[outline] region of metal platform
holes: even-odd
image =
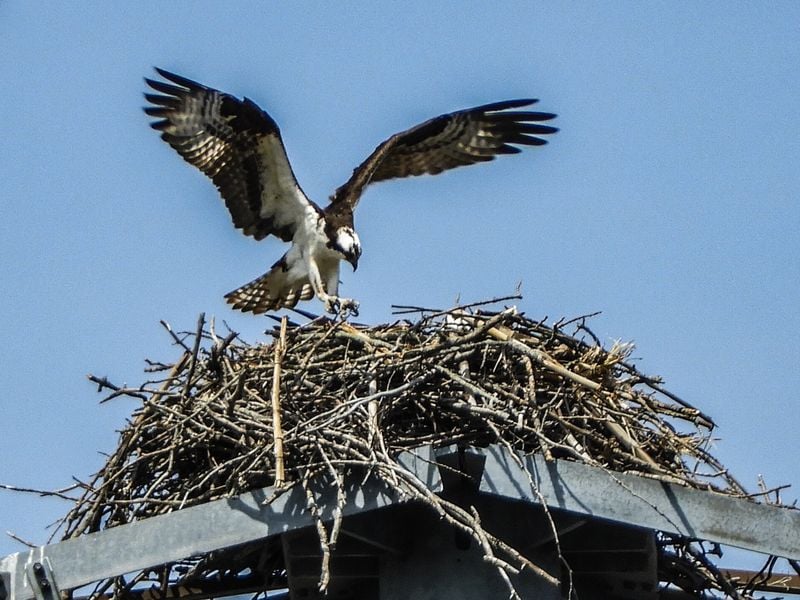
[[[641,573],[651,573],[651,539],[654,531],[664,531],[800,561],[800,511],[760,504],[628,474],[619,474],[569,461],[546,462],[541,456],[525,457],[520,464],[501,447],[462,450],[423,447],[399,457],[398,462],[436,494],[454,490],[454,468],[467,473],[477,485],[472,492],[480,503],[502,502],[507,514],[544,504],[563,513],[565,523],[592,520],[596,526],[622,524],[643,534],[631,537],[629,551],[641,557]],[[302,490],[294,489],[275,497],[272,487],[228,498],[73,539],[0,558],[0,600],[58,600],[58,591],[77,588],[103,579],[291,532],[283,538],[289,576],[307,577],[303,566],[315,562],[302,530],[313,525]],[[359,535],[359,516],[407,504],[377,479],[351,481],[344,514],[353,522],[346,533],[354,540],[378,547],[388,556],[403,554],[378,540],[379,535]],[[353,558],[340,561],[365,577],[377,577],[378,566],[356,542],[351,544]],[[319,491],[324,518],[331,518],[336,494],[321,484]],[[473,569],[464,567],[461,581],[468,593],[478,584],[469,579]],[[387,562],[382,572],[410,577]],[[441,539],[449,535],[430,526],[431,536]],[[580,543],[573,551],[600,553]],[[398,592],[382,594],[381,598],[403,597]],[[473,564],[466,554],[462,565]]]

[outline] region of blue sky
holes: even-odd
[[[320,203],[383,138],[439,113],[514,97],[540,97],[540,109],[557,112],[560,130],[548,146],[441,176],[383,183],[369,189],[355,216],[364,251],[356,276],[344,268],[342,293],[361,300],[363,322],[391,321],[391,303],[439,307],[511,293],[521,280],[525,298],[518,306],[532,317],[558,319],[602,310],[591,326],[604,341],[633,340],[642,370],[665,377],[666,386],[718,420],[716,453],[738,478],[754,490],[759,473],[771,484],[800,483],[797,332],[800,328],[800,116],[800,3],[571,3],[401,2],[294,3],[242,2],[37,3],[0,2],[0,106],[3,122],[0,143],[0,310],[5,322],[0,354],[0,482],[42,488],[57,488],[98,469],[135,404],[124,400],[104,405],[84,376],[89,372],[132,384],[143,381],[144,359],[172,360],[178,355],[158,322],[192,329],[200,311],[227,323],[250,341],[260,341],[268,320],[230,311],[222,295],[263,272],[284,250],[276,240],[257,243],[235,231],[212,185],[159,140],[142,112],[143,79],[155,64],[260,103],[278,121],[297,176],[306,193]],[[47,526],[67,510],[65,503],[0,493],[0,527],[42,544]],[[9,538],[1,537],[0,556],[22,549]]]

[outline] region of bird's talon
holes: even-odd
[[[354,317],[358,317],[359,313],[359,302],[353,299],[342,299],[341,304],[341,310],[342,314],[348,313]]]
[[[325,301],[325,308],[326,312],[345,318],[349,316],[358,316],[359,312],[359,302],[348,298],[344,298],[332,297]]]
[[[325,301],[325,311],[330,314],[338,314],[340,311],[340,300],[337,298],[330,298]]]

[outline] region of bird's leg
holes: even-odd
[[[328,295],[325,291],[320,273],[319,268],[315,260],[312,258],[306,257],[307,263],[309,281],[317,297],[322,301],[327,301]]]
[[[354,300],[346,298],[341,298],[335,294],[328,294],[325,289],[317,263],[313,259],[308,262],[309,280],[316,295],[324,304],[325,311],[330,314],[345,316],[349,313],[357,317],[359,303]],[[337,291],[338,285],[338,272],[334,274],[336,278],[335,284],[331,286],[332,291]]]
[[[337,265],[337,269],[332,269],[329,274],[326,289],[330,294],[332,312],[336,313],[345,319],[348,315],[358,316],[359,303],[352,299],[338,296],[339,276],[339,269]]]
[[[326,313],[342,316],[346,316],[350,314],[357,317],[358,311],[359,303],[353,299],[345,298],[341,298],[335,294],[338,289],[338,269],[335,270],[328,284],[333,294],[328,293],[322,279],[318,265],[315,260],[311,259],[308,263],[309,280],[316,296],[324,303]]]

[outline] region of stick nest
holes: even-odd
[[[606,350],[587,326],[585,317],[550,325],[528,318],[513,308],[491,312],[485,303],[441,312],[416,309],[407,311],[409,319],[372,327],[322,319],[288,327],[281,342],[277,327],[271,344],[245,344],[233,333],[221,337],[201,317],[195,332],[170,333],[182,354],[174,364],[150,363],[150,371],[158,377],[134,388],[115,386],[106,379],[91,377],[111,398],[128,395],[142,402],[122,431],[118,446],[63,520],[63,538],[70,538],[276,483],[305,483],[320,473],[336,478],[353,465],[363,465],[407,495],[433,505],[440,514],[475,537],[497,564],[524,566],[525,559],[495,539],[487,544],[477,516],[428,495],[398,475],[394,459],[401,451],[424,445],[502,446],[524,453],[543,453],[546,458],[574,460],[620,472],[631,472],[693,487],[745,496],[745,491],[707,450],[713,420],[662,387],[660,379],[640,373],[628,359],[633,346],[616,342]],[[280,428],[273,419],[273,387],[278,393]],[[323,550],[331,532],[318,522]]]

